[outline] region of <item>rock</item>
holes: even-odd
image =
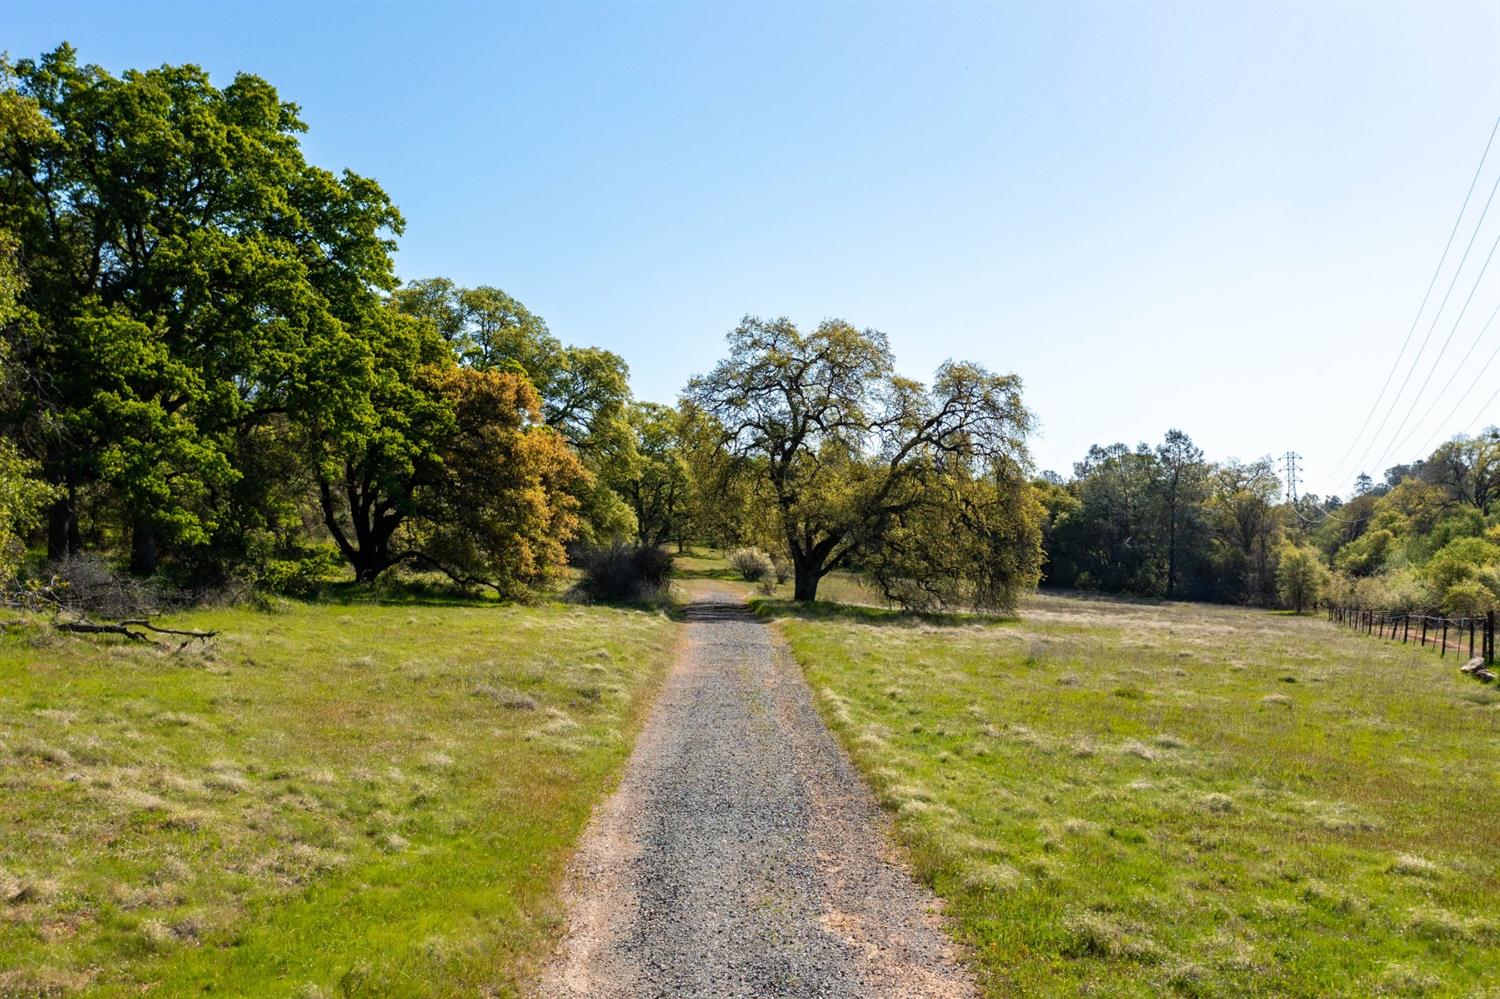
[[[1485,666],[1483,657],[1475,657],[1459,668],[1462,673],[1473,674]]]
[[[1496,674],[1488,669],[1481,668],[1474,671],[1473,676],[1483,682],[1493,682],[1496,678]]]

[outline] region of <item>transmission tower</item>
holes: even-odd
[[[1296,452],[1288,451],[1283,456],[1283,469],[1286,488],[1286,498],[1289,503],[1295,505],[1298,499],[1298,476],[1300,471],[1299,462],[1302,456]]]

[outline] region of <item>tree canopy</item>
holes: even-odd
[[[795,599],[815,600],[819,580],[839,567],[869,560],[890,597],[910,606],[950,602],[960,595],[977,606],[1008,606],[1035,575],[1040,543],[1029,485],[1024,481],[1031,416],[1022,404],[1018,377],[992,374],[971,363],[947,362],[929,387],[895,374],[886,337],[831,319],[804,335],[790,320],[747,317],[728,337],[729,354],[713,371],[690,381],[686,399],[720,427],[720,444],[770,497],[779,537],[793,566]],[[954,553],[939,560],[919,555],[944,530]],[[958,572],[946,585],[934,585],[933,575]]]

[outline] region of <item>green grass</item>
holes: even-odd
[[[809,678],[822,711],[890,809],[918,873],[940,893],[989,995],[1490,995],[1500,985],[1500,696],[1457,673],[1455,660],[1342,631],[1323,620],[1228,608],[1043,597],[1027,602],[1018,621],[907,618],[866,608],[798,611],[767,601]]]
[[[0,648],[0,996],[54,994],[380,995],[513,995],[561,925],[554,892],[569,850],[627,755],[633,727],[669,656],[675,628],[662,613],[549,604],[531,608],[444,600],[363,603],[290,604],[280,614],[238,609],[193,612],[173,619],[182,625],[223,630],[211,652],[175,655],[112,641],[59,635],[37,622],[11,627]]]
[[[790,581],[778,584],[769,580],[767,585],[747,582],[729,566],[726,553],[704,548],[692,548],[674,558],[674,571],[679,580],[707,579],[727,584],[749,596],[790,602],[794,588]],[[858,574],[837,570],[820,580],[817,606],[886,606],[880,591],[872,587]]]

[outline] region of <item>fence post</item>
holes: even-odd
[[[1427,617],[1424,613],[1421,619],[1421,634],[1420,643],[1424,649],[1425,648],[1428,624]]]
[[[1402,631],[1402,643],[1407,645],[1409,636],[1410,615],[1408,612],[1404,617]]]
[[[1442,643],[1440,657],[1446,657],[1448,629],[1448,620],[1445,616],[1442,620]]]
[[[1474,655],[1475,622],[1472,616],[1469,620],[1469,627],[1468,658],[1472,659]]]

